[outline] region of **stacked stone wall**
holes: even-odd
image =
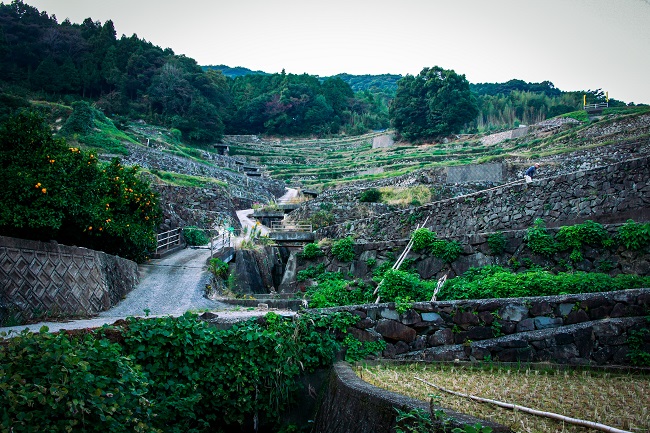
[[[105,253],[84,248],[0,236],[0,324],[25,321],[43,316],[90,316],[114,306],[138,284],[138,268],[135,262]]]
[[[579,223],[589,219],[602,223],[621,223],[629,219],[640,221],[650,221],[650,158],[644,157],[586,171],[536,180],[529,184],[519,183],[499,187],[456,198],[445,200],[406,210],[393,212],[374,217],[355,220],[322,228],[317,231],[317,237],[337,239],[352,235],[362,242],[394,240],[408,238],[414,229],[421,224],[442,236],[447,237],[471,233],[523,229],[531,226],[536,218],[543,218],[549,227]]]
[[[640,332],[649,325],[646,317],[650,312],[650,288],[602,293],[505,299],[471,300],[415,303],[412,308],[401,314],[396,311],[393,303],[341,307],[318,310],[327,312],[348,311],[360,316],[361,320],[347,331],[362,341],[376,341],[382,339],[388,343],[382,357],[434,361],[473,360],[497,360],[503,362],[550,362],[574,365],[631,365],[629,340],[630,332]],[[650,352],[650,333],[645,332],[643,351]]]

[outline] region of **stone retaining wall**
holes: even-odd
[[[341,307],[318,310],[327,312],[348,311],[361,317],[359,323],[347,331],[362,341],[384,340],[388,343],[382,357],[424,360],[496,360],[504,362],[517,361],[549,361],[557,363],[577,365],[630,365],[629,331],[638,331],[649,326],[646,316],[650,313],[650,289],[635,289],[622,291],[601,293],[508,299],[495,299],[416,303],[402,315],[397,312],[393,303]],[[644,351],[650,352],[650,333],[646,333]]]
[[[88,249],[0,236],[0,326],[19,323],[44,315],[55,316],[89,316],[108,309],[115,305],[138,284],[138,268],[135,262],[101,252]]]
[[[422,401],[378,388],[363,381],[355,375],[350,366],[342,361],[335,364],[332,370],[326,391],[318,410],[313,429],[313,433],[390,433],[395,431],[397,413],[396,408],[406,412],[413,410],[422,410],[429,413],[429,405]],[[491,427],[493,432],[503,433],[510,432],[510,428],[488,421],[479,419],[444,408],[434,407],[443,411],[449,418],[448,430],[439,425],[435,431],[447,431],[453,428],[480,423],[485,427]]]
[[[527,185],[523,183],[507,185],[461,197],[441,201],[418,207],[322,228],[317,231],[317,237],[336,239],[351,235],[364,241],[375,241],[407,238],[418,225],[426,222],[425,226],[443,237],[454,236],[469,233],[522,229],[530,227],[536,218],[543,218],[549,227],[573,224],[589,219],[602,223],[620,223],[630,218],[639,221],[650,221],[650,157],[644,157],[608,166],[535,181]]]

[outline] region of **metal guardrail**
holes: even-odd
[[[592,104],[586,104],[583,106],[584,110],[595,110],[604,108],[608,108],[608,103],[596,103]]]
[[[277,222],[273,221],[271,225],[271,232],[312,232],[313,228],[312,224],[308,223],[300,222],[287,222],[283,221]]]
[[[162,250],[167,250],[175,246],[181,245],[182,241],[182,226],[162,233],[157,234],[157,242],[156,253],[158,253]]]

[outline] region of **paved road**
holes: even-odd
[[[119,319],[131,316],[137,317],[150,316],[178,316],[188,311],[218,311],[218,315],[225,320],[232,319],[242,316],[264,315],[266,311],[237,312],[230,305],[208,299],[203,296],[205,285],[209,283],[209,273],[206,266],[210,253],[209,248],[187,248],[161,259],[153,259],[139,266],[140,282],[134,290],[127,295],[125,299],[112,308],[99,314],[97,318],[64,322],[47,322],[21,326],[0,328],[0,332],[18,332],[26,328],[37,332],[44,324],[52,332],[67,329],[91,328],[113,323]],[[250,209],[238,211],[237,214],[243,226],[252,227],[255,223],[245,216],[254,212]],[[290,198],[296,195],[296,190],[288,189],[287,194],[282,198]],[[263,235],[268,233],[268,228],[260,226]],[[281,314],[293,314],[288,311]]]
[[[136,288],[126,296],[124,300],[114,307],[99,314],[100,317],[115,318],[144,315],[146,310],[153,315],[181,315],[189,310],[199,310],[221,308],[224,304],[203,297],[204,288],[209,282],[209,275],[206,264],[210,256],[210,249],[186,248],[165,258],[152,260],[145,264],[139,266],[140,276],[140,282]]]
[[[50,322],[12,327],[0,328],[0,332],[5,331],[19,331],[28,328],[34,332],[45,325],[53,332],[63,329],[73,329],[98,327],[104,324],[114,323],[118,319],[130,316],[146,316],[145,309],[152,316],[179,316],[187,311],[220,310],[228,309],[232,307],[220,302],[210,300],[203,297],[204,286],[209,283],[209,273],[206,266],[206,262],[210,255],[209,249],[198,249],[188,248],[161,259],[152,259],[147,263],[139,266],[140,276],[140,282],[134,290],[127,295],[125,299],[112,308],[99,314],[97,318],[86,320],[81,320],[66,322]]]

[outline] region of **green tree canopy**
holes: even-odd
[[[454,133],[460,132],[465,125],[476,117],[478,113],[475,101],[469,89],[469,84],[463,75],[458,75],[452,70],[446,70],[439,67],[424,68],[418,76],[407,75],[399,81],[395,99],[391,107],[390,114],[392,122],[398,133],[408,140],[413,141],[438,138]]]
[[[123,167],[117,159],[106,165],[99,163],[94,153],[67,146],[63,139],[53,138],[41,114],[23,111],[11,117],[0,128],[0,166],[3,174],[4,188],[0,189],[0,235],[13,236],[44,241],[55,240],[68,245],[84,246],[138,261],[143,261],[155,246],[155,231],[160,213],[156,197],[147,184],[137,174],[137,168]]]

